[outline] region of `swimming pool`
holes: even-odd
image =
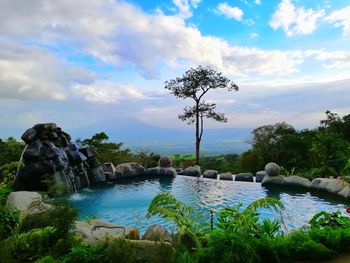
[[[304,225],[311,219],[313,215],[322,210],[330,212],[338,210],[345,211],[346,207],[350,206],[349,201],[333,195],[302,190],[270,188],[269,189],[262,187],[260,183],[227,181],[181,176],[174,178],[142,178],[131,180],[119,181],[112,185],[103,185],[83,190],[70,196],[70,200],[80,211],[80,217],[83,218],[97,216],[99,219],[120,225],[130,227],[138,227],[143,234],[149,225],[158,223],[164,225],[171,231],[173,226],[159,218],[146,219],[147,207],[155,195],[162,192],[170,192],[179,200],[194,207],[196,211],[198,211],[208,214],[209,221],[209,209],[216,211],[223,207],[229,205],[235,205],[242,203],[244,208],[254,201],[267,196],[277,198],[285,205],[286,209],[284,215],[286,225],[288,229],[292,229],[300,227]],[[274,213],[265,209],[261,209],[261,218],[274,218]]]

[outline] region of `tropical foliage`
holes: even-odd
[[[192,248],[188,248],[188,243],[184,244],[182,239],[177,239],[176,252],[173,262],[228,262],[232,263],[239,262],[293,262],[301,260],[322,260],[333,257],[337,253],[349,249],[350,233],[349,217],[340,216],[340,212],[329,213],[323,212],[316,214],[307,227],[290,232],[282,231],[283,225],[281,214],[285,208],[278,200],[271,198],[263,198],[252,203],[246,208],[242,210],[242,205],[224,207],[218,214],[215,227],[200,234],[201,238],[196,238],[200,244],[194,243]],[[188,230],[192,227],[188,224],[193,216],[193,212],[190,208],[167,193],[163,193],[156,196],[149,206],[149,214],[160,216],[169,221],[175,222],[179,227],[186,225]],[[260,220],[258,211],[262,208],[267,208],[276,212],[277,220],[264,219]],[[197,237],[195,230],[191,230],[191,235]]]

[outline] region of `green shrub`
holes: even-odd
[[[2,240],[13,234],[15,230],[16,230],[19,223],[19,213],[17,210],[13,210],[5,206],[0,206],[0,240]]]
[[[3,184],[8,184],[12,185],[14,181],[17,171],[18,167],[22,166],[24,164],[20,163],[22,162],[16,161],[8,164],[6,164],[0,167],[0,182],[5,183]]]
[[[327,227],[334,228],[345,228],[350,227],[350,219],[349,217],[341,216],[341,212],[337,211],[332,213],[328,213],[324,211],[321,211],[313,216],[313,217],[309,222],[310,226],[314,228],[323,228]]]
[[[310,238],[315,241],[322,244],[328,248],[329,248],[338,252],[345,251],[349,249],[350,245],[350,228],[330,229],[332,228],[322,229],[321,229],[314,228],[310,229],[309,234]]]
[[[304,177],[308,178],[308,179],[312,180],[316,178],[323,177],[336,176],[336,177],[338,176],[337,172],[332,168],[327,166],[323,166],[319,168],[313,168],[306,173]]]
[[[12,190],[12,188],[9,184],[1,183],[0,184],[0,205],[5,205],[7,200],[8,196]]]
[[[252,237],[241,233],[229,232],[221,230],[215,230],[210,233],[208,244],[206,248],[201,249],[197,252],[200,258],[199,262],[214,263],[218,262],[225,263],[239,263],[241,262],[254,263],[258,261],[258,256],[254,249],[251,245],[251,241]]]
[[[41,214],[33,220],[22,223],[20,227],[22,231],[26,231],[34,228],[50,226],[54,227],[56,229],[55,234],[58,238],[62,237],[70,230],[74,227],[78,214],[78,210],[70,204],[68,200],[64,199],[58,199],[47,203],[52,205],[51,209]]]
[[[331,258],[335,255],[335,251],[328,248],[324,245],[315,241],[310,237],[308,232],[306,231],[297,230],[292,232],[288,236],[288,250],[291,258],[295,260],[323,260]]]
[[[69,263],[87,263],[104,262],[108,262],[109,257],[106,252],[106,246],[101,244],[98,244],[90,246],[83,244],[79,244],[79,245],[72,247],[70,253],[65,256],[62,258],[60,262]]]
[[[55,234],[55,230],[52,226],[39,229],[35,229],[25,233],[15,234],[0,242],[0,262],[27,262],[34,261],[43,257],[44,256],[48,255],[53,244],[53,235]]]

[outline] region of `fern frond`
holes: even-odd
[[[255,213],[258,208],[265,208],[273,210],[277,212],[281,212],[280,211],[285,209],[285,206],[278,200],[274,198],[270,197],[266,197],[257,200],[250,204],[243,212],[243,214],[254,213]]]

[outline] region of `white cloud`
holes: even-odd
[[[79,84],[74,86],[73,90],[77,96],[82,98],[86,101],[92,103],[105,104],[118,103],[124,100],[141,100],[146,98],[141,92],[134,87],[127,85],[121,85],[111,82],[100,81],[90,84]]]
[[[217,7],[217,11],[228,18],[232,18],[238,21],[241,21],[243,17],[243,12],[240,8],[236,7],[233,7],[228,4],[229,3],[224,2],[222,3],[220,3]]]
[[[350,67],[350,52],[348,51],[334,51],[314,50],[308,50],[304,52],[306,56],[313,56],[316,61],[321,62],[324,67],[329,68],[346,68]]]
[[[257,38],[259,35],[255,32],[254,32],[250,34],[250,37],[253,38]]]
[[[173,4],[178,8],[178,16],[183,19],[186,19],[191,17],[192,16],[192,12],[191,8],[197,8],[201,0],[173,0]]]
[[[258,5],[260,5],[261,4],[261,0],[255,0],[254,3]]]
[[[221,38],[210,36],[203,36],[197,27],[186,25],[185,20],[178,16],[167,16],[160,12],[149,14],[130,4],[123,2],[91,0],[62,1],[34,0],[29,4],[20,5],[17,1],[3,0],[2,14],[7,14],[0,17],[0,34],[19,41],[27,40],[50,47],[60,47],[60,44],[65,44],[75,51],[90,55],[105,63],[121,68],[130,66],[135,67],[147,78],[154,78],[159,76],[159,65],[165,65],[173,68],[195,66],[199,64],[210,65],[230,75],[245,75],[249,74],[266,75],[283,75],[296,72],[301,61],[300,57],[296,57],[294,52],[284,52],[276,50],[267,50],[234,46]],[[198,1],[191,1],[192,5],[198,4]],[[177,3],[190,3],[181,1]],[[239,12],[237,18],[240,18]]]
[[[312,9],[305,9],[302,7],[296,8],[291,0],[282,0],[279,5],[277,9],[272,16],[271,20],[269,21],[269,25],[275,30],[279,28],[282,28],[287,36],[300,35],[308,35],[315,31],[317,27],[318,20],[322,18],[325,14],[325,10],[320,10],[316,11]]]
[[[74,67],[66,63],[60,61],[43,49],[30,46],[21,46],[15,43],[0,39],[0,94],[2,98],[27,99],[48,99],[61,100],[66,99],[67,95],[66,87],[75,82],[86,82],[92,77],[92,73],[82,69]]]
[[[341,27],[343,30],[343,36],[350,36],[350,6],[347,6],[342,9],[334,11],[328,16],[326,18],[327,21],[333,24],[337,27]]]

